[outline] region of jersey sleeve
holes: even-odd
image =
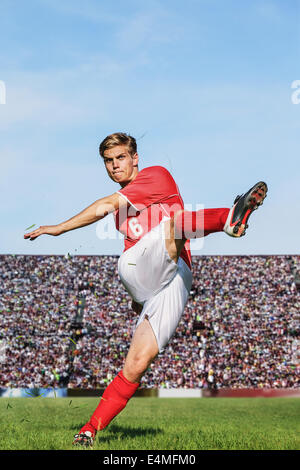
[[[135,209],[139,211],[153,204],[158,203],[167,199],[170,197],[178,194],[178,188],[171,174],[164,167],[157,166],[146,168],[140,171],[135,179],[125,187],[118,191],[120,195],[127,199],[128,203]]]

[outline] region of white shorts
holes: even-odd
[[[176,263],[171,259],[165,246],[164,221],[149,232],[132,247],[124,252],[119,258],[118,269],[121,280],[127,291],[134,301],[144,306],[138,321],[136,327],[146,318],[149,320],[157,341],[160,353],[167,344],[174,333],[182,315],[188,298],[192,283],[192,272],[181,257]]]

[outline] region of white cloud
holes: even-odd
[[[93,23],[101,23],[105,22],[112,23],[120,23],[120,16],[113,12],[113,8],[108,9],[104,2],[99,3],[99,1],[87,0],[83,2],[80,0],[66,0],[62,1],[58,0],[36,0],[40,5],[45,6],[55,11],[60,14],[70,16],[75,16],[89,21]],[[113,4],[107,4],[111,7],[113,7]]]
[[[255,12],[261,17],[271,23],[277,24],[281,24],[285,19],[286,12],[289,7],[288,2],[281,2],[268,0],[264,1],[259,0],[255,5]],[[296,4],[294,8],[297,8]]]
[[[136,13],[131,17],[128,20],[117,33],[118,45],[123,49],[135,51],[141,48],[148,49],[153,45],[169,44],[173,47],[180,38],[183,33],[183,28],[177,18],[172,13],[171,9],[168,11],[155,2],[155,6],[151,5],[149,9],[149,5]]]
[[[32,89],[15,86],[10,87],[9,85],[9,101],[4,109],[0,113],[0,125],[3,127],[8,127],[14,124],[25,122],[36,121],[38,125],[43,122],[44,124],[52,122],[58,125],[63,122],[71,118],[73,122],[82,119],[83,115],[82,111],[79,106],[66,101],[62,101],[51,90],[42,92]]]
[[[36,122],[36,124],[51,125],[57,126],[63,124],[68,125],[82,122],[87,119],[103,117],[107,111],[105,104],[107,96],[107,90],[103,84],[109,87],[110,77],[123,73],[123,66],[115,61],[94,55],[81,63],[69,68],[55,69],[39,72],[12,71],[6,82],[7,93],[9,97],[5,106],[0,107],[0,125],[5,128],[21,122]],[[103,106],[98,106],[99,101]]]

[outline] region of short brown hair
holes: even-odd
[[[104,152],[107,150],[119,145],[127,145],[130,155],[134,155],[137,151],[137,148],[136,139],[128,134],[120,132],[118,132],[107,136],[101,143],[99,147],[99,152],[102,157],[104,157]]]

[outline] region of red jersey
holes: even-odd
[[[115,221],[116,227],[125,237],[125,251],[131,247],[136,243],[147,233],[155,227],[164,219],[170,218],[179,210],[184,209],[184,204],[177,185],[168,170],[160,166],[154,166],[143,169],[139,172],[134,180],[117,192],[128,201],[130,205],[115,212]],[[191,267],[190,241],[187,240],[182,250],[180,255],[189,267]]]

